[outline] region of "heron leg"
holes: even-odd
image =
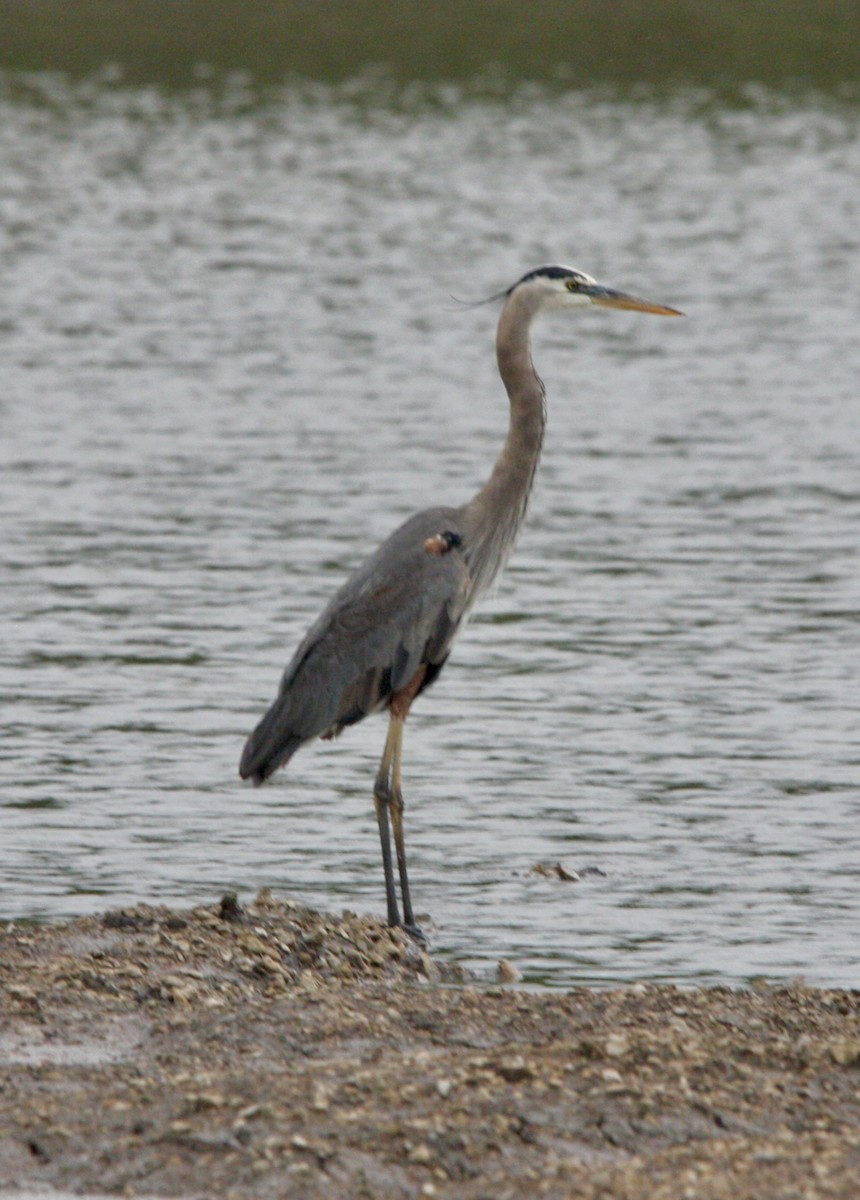
[[[405,927],[415,934],[419,934],[412,907],[407,872],[405,849],[403,816],[404,806],[401,783],[401,758],[404,724],[404,719],[392,714],[391,724],[394,735],[394,741],[391,774],[391,788],[390,811],[397,861]]]
[[[425,941],[424,935],[415,922],[407,874],[404,834],[404,805],[401,782],[401,760],[404,724],[412,702],[423,686],[427,670],[427,664],[422,664],[409,682],[392,695],[390,706],[390,735],[391,741],[390,814],[397,860],[405,928],[416,940]]]
[[[401,925],[395,886],[391,850],[389,824],[389,817],[392,807],[392,759],[394,754],[396,737],[395,730],[395,720],[391,720],[385,745],[374,787],[374,802],[379,830],[384,872],[387,908],[387,917],[389,926],[397,926]]]

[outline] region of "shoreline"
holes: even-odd
[[[144,905],[42,926],[16,925],[0,930],[0,1194],[23,1193],[226,1198],[396,1198],[432,1196],[470,1200],[569,1195],[586,1200],[777,1200],[856,1197],[860,1172],[860,992],[798,985],[744,989],[655,985],[539,991],[473,980],[374,919],[317,912],[264,892],[245,907],[232,900],[189,910]]]

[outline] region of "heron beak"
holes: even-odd
[[[632,310],[667,316],[683,316],[684,314],[678,310],[664,305],[658,304],[618,291],[598,285],[581,289],[589,296],[594,304],[618,309]]]

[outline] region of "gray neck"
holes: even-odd
[[[546,417],[543,386],[532,363],[529,333],[532,322],[540,306],[539,298],[519,288],[509,296],[500,316],[497,334],[497,355],[499,370],[510,401],[510,422],[506,440],[488,482],[463,509],[465,551],[473,577],[475,595],[487,588],[504,565],[523,520],[541,450]]]

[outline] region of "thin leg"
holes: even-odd
[[[379,830],[384,872],[387,907],[387,917],[389,926],[397,926],[401,924],[395,887],[389,831],[389,813],[392,806],[391,771],[396,739],[395,723],[392,718],[374,788],[374,800]]]
[[[403,822],[404,804],[401,783],[401,757],[403,737],[404,720],[392,715],[391,723],[394,737],[391,771],[391,788],[390,811],[397,860],[403,910],[404,926],[412,933],[420,936],[415,920],[412,907],[407,872]]]

